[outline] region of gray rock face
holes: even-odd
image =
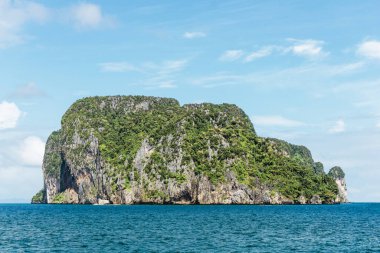
[[[322,204],[322,200],[321,199],[318,195],[314,195],[311,200],[310,203],[311,204]]]
[[[335,201],[340,203],[344,203],[348,202],[348,198],[347,187],[345,178],[345,174],[341,168],[342,167],[336,166],[332,168],[331,169],[328,174],[332,177],[333,177],[338,187],[338,194]]]
[[[49,148],[54,145],[54,138],[49,138],[46,150],[45,160],[57,153],[63,159],[57,163],[59,172],[55,176],[48,173],[47,168],[49,163],[45,161],[43,168],[45,177],[46,203],[110,204],[120,204],[155,203],[192,204],[273,204],[292,203],[288,199],[277,192],[272,192],[264,186],[254,190],[238,182],[233,173],[229,174],[225,183],[214,186],[206,176],[195,175],[193,166],[181,166],[182,152],[179,148],[178,158],[168,168],[173,171],[182,170],[187,180],[181,184],[171,179],[166,185],[160,179],[152,180],[146,170],[147,165],[153,152],[158,149],[162,149],[161,152],[173,152],[172,150],[151,146],[147,139],[143,140],[133,160],[133,171],[131,175],[132,181],[129,188],[121,188],[124,182],[121,177],[116,181],[118,188],[114,191],[110,188],[111,180],[107,171],[112,170],[100,159],[98,140],[91,134],[88,140],[83,140],[75,134],[74,142],[68,145],[62,144],[60,150]],[[72,158],[70,151],[81,145],[87,146],[83,160],[79,162]],[[147,191],[152,193],[149,197],[145,195]],[[132,178],[137,175],[137,179]]]
[[[336,199],[336,202],[344,203],[348,202],[348,198],[347,189],[345,178],[341,178],[343,179],[336,179],[336,181],[335,181],[338,186],[339,193]]]

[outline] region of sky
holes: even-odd
[[[308,146],[315,160],[324,163],[326,172],[335,165],[340,165],[345,171],[350,201],[367,202],[380,202],[380,1],[339,0],[335,1],[257,1],[247,0],[221,1],[217,0],[205,1],[48,1],[0,0],[0,202],[29,202],[32,196],[44,186],[41,167],[45,143],[50,133],[60,128],[60,119],[69,106],[78,99],[89,96],[114,95],[144,95],[176,98],[181,104],[207,102],[236,104],[249,115],[259,136],[282,138],[291,143]]]

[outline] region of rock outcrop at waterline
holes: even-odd
[[[306,147],[293,145],[281,140],[258,137],[249,118],[238,106],[227,104],[191,104],[180,106],[176,99],[139,96],[110,96],[84,98],[74,103],[63,116],[60,130],[52,133],[47,141],[43,165],[44,189],[33,197],[32,203],[129,204],[147,203],[168,204],[274,204],[339,203],[347,201],[344,180],[344,173],[336,177],[334,171],[325,175],[322,163],[314,163],[311,153]]]
[[[336,166],[329,171],[328,175],[330,175],[335,181],[338,187],[338,193],[335,201],[338,202],[348,202],[347,192],[347,188],[345,178],[345,174],[341,168],[342,167]]]

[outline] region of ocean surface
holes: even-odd
[[[356,203],[337,205],[273,206],[241,206],[237,205],[227,206],[216,205],[206,206],[171,206],[147,205],[125,206],[40,205],[22,204],[0,204],[0,252],[196,252],[380,252],[380,204]]]

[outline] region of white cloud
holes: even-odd
[[[41,4],[32,1],[22,0],[0,0],[0,49],[16,45],[22,43],[30,37],[29,35],[24,33],[23,30],[24,26],[33,23],[37,23],[41,24],[50,19],[50,17],[56,20],[65,19],[74,24],[75,27],[79,29],[91,29],[101,27],[113,26],[114,23],[112,17],[105,15],[99,5],[83,2],[63,10],[55,9],[50,9]]]
[[[26,37],[22,31],[23,26],[30,22],[42,23],[48,19],[49,15],[49,10],[44,6],[40,4],[35,3],[31,1],[18,1],[0,0],[0,48],[6,48],[23,42]]]
[[[346,129],[346,128],[344,120],[340,119],[339,120],[335,122],[333,126],[327,131],[332,134],[337,133],[341,133],[345,131]]]
[[[20,159],[23,164],[23,165],[30,166],[41,166],[42,164],[44,154],[45,146],[45,142],[44,142],[39,138],[35,136],[30,136],[24,139],[19,147],[18,154]]]
[[[294,45],[286,47],[278,45],[269,45],[265,46],[258,50],[246,55],[244,61],[246,62],[250,62],[254,60],[268,56],[274,53],[286,54],[291,53],[298,56],[305,57],[309,59],[319,59],[324,57],[328,55],[329,53],[323,50],[324,41],[314,40],[309,40],[287,39]],[[234,61],[240,59],[244,54],[244,50],[226,50],[219,58],[219,60],[224,61]]]
[[[305,125],[305,124],[299,121],[288,119],[282,116],[272,115],[268,115],[270,116],[256,116],[252,117],[252,121],[254,125],[264,126],[268,126],[287,127],[297,127]]]
[[[206,37],[206,34],[202,32],[185,32],[183,35],[184,38],[188,39],[192,39]]]
[[[377,128],[380,128],[380,120],[376,125]]]
[[[374,40],[369,40],[362,43],[358,46],[357,53],[358,54],[365,57],[372,59],[380,59],[380,41]]]
[[[34,167],[12,166],[5,167],[0,167],[0,203],[30,203],[32,196],[36,193],[41,189],[43,185],[43,181],[41,168]]]
[[[32,195],[42,188],[43,184],[41,167],[44,148],[44,144],[39,137],[24,135],[27,133],[17,130],[8,130],[6,137],[4,134],[0,134],[0,202],[30,202]]]
[[[285,52],[289,52],[289,51],[296,55],[305,57],[310,58],[319,58],[327,55],[328,53],[324,52],[322,47],[324,43],[323,41],[313,40],[302,40],[290,39],[288,40],[294,43],[294,45],[285,49]]]
[[[79,29],[90,29],[99,28],[99,27],[112,25],[112,20],[108,17],[103,14],[100,6],[95,4],[89,3],[80,3],[70,8],[69,12],[68,17],[70,21],[74,22],[75,27]]]
[[[139,69],[133,65],[127,62],[107,62],[99,64],[101,71],[106,72],[124,72],[139,71]]]
[[[0,130],[3,129],[15,128],[20,117],[21,117],[22,113],[15,103],[11,103],[6,101],[4,101],[0,103]]]
[[[244,52],[241,50],[227,50],[220,56],[219,60],[224,61],[233,61],[237,60],[243,56]]]
[[[272,48],[270,47],[265,47],[257,51],[250,53],[247,57],[246,55],[245,61],[248,62],[261,58],[268,56],[272,53]]]

